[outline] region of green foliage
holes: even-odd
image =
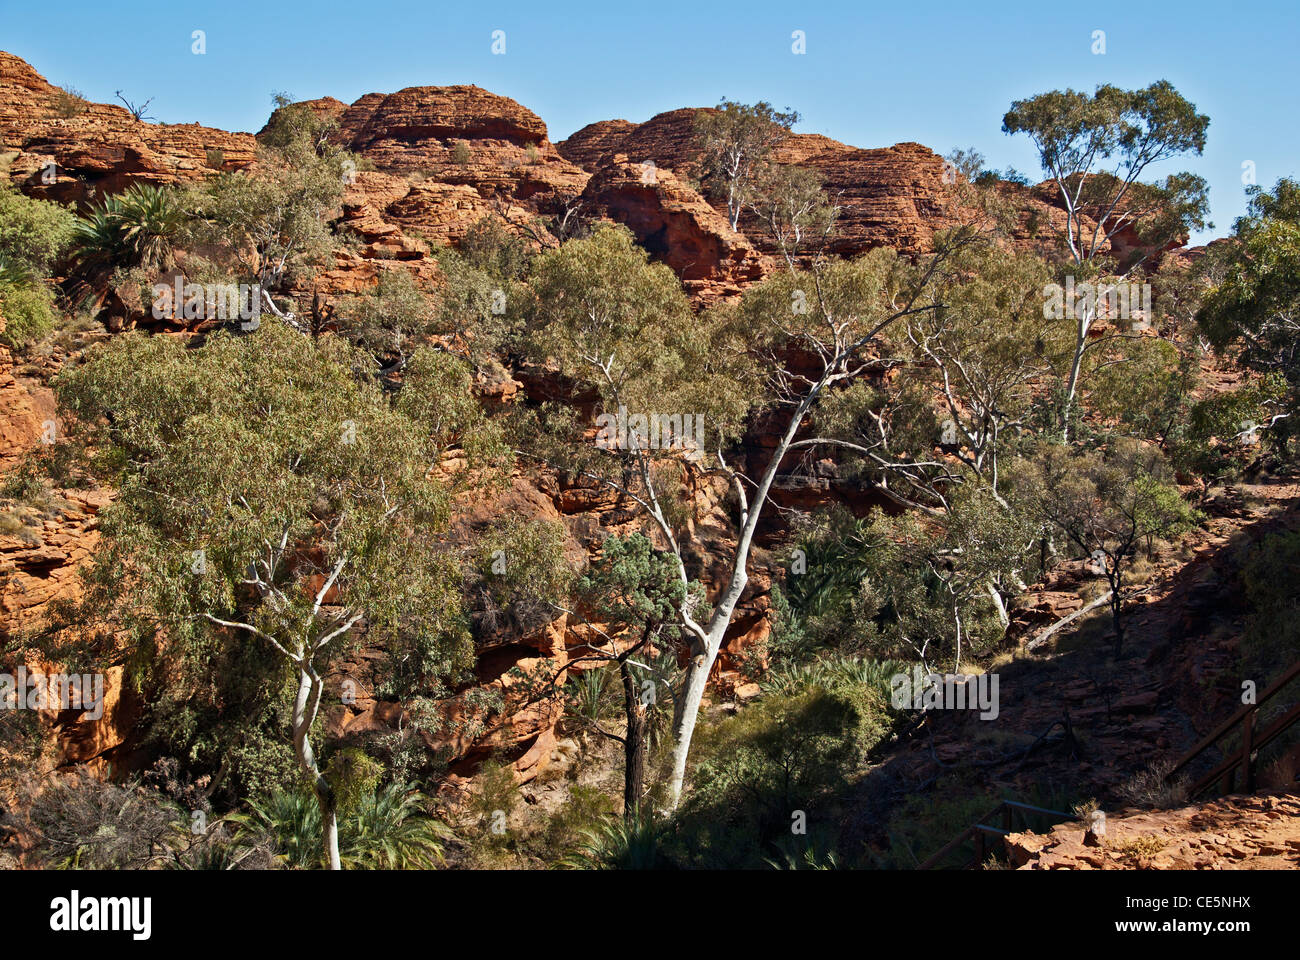
[[[799,624],[789,635],[800,637],[802,649],[789,651],[798,661],[820,647],[863,652],[870,657],[917,658],[978,657],[994,651],[1004,631],[988,589],[1008,590],[1032,569],[1031,550],[1038,524],[1028,506],[997,504],[987,488],[972,486],[953,494],[950,510],[929,522],[910,514],[892,516],[876,510],[868,518],[854,518],[845,511],[828,510],[811,525],[800,545],[807,566],[803,573],[788,575],[785,585]]]
[[[557,605],[567,597],[575,572],[565,553],[566,532],[562,523],[538,517],[528,517],[512,512],[492,519],[475,533],[475,555],[480,601],[484,613],[481,625],[485,632],[491,633],[509,624],[526,635],[554,620]]]
[[[382,767],[358,747],[345,747],[334,752],[330,757],[324,774],[330,783],[340,813],[346,813],[358,806],[366,796],[373,795],[378,787],[382,776]]]
[[[1191,393],[1199,374],[1196,357],[1189,352],[1181,351],[1173,342],[1157,337],[1138,337],[1120,341],[1113,354],[1091,377],[1088,405],[1092,411],[1114,424],[1116,430],[1125,435],[1165,445],[1176,442],[1184,432],[1191,405]]]
[[[568,714],[592,724],[600,722],[619,710],[614,695],[616,681],[613,671],[605,667],[590,666],[586,670],[571,672],[565,686],[565,700]]]
[[[1098,86],[1092,95],[1072,90],[1052,91],[1014,102],[1002,121],[1005,134],[1028,134],[1038,151],[1044,170],[1066,194],[1068,206],[1087,213],[1098,229],[1073,220],[1066,240],[1074,262],[1092,261],[1109,232],[1125,222],[1133,224],[1148,249],[1153,251],[1191,228],[1202,226],[1207,200],[1205,180],[1189,174],[1171,175],[1159,186],[1138,181],[1149,165],[1187,153],[1203,152],[1209,120],[1163,79],[1143,89],[1126,90],[1107,84]],[[1120,208],[1114,202],[1121,198],[1126,202]]]
[[[33,275],[39,278],[48,276],[72,240],[76,218],[69,210],[55,203],[26,197],[6,183],[0,183],[0,258],[13,272],[0,278],[12,283],[26,275]]]
[[[70,85],[64,85],[54,92],[51,104],[51,110],[54,116],[63,119],[73,119],[85,113],[90,105],[80,90]]]
[[[601,870],[606,869],[629,870],[649,870],[661,865],[660,848],[663,825],[648,816],[630,823],[623,818],[606,818],[593,827],[583,829],[576,849],[557,861],[556,866],[562,869]]]
[[[1145,543],[1149,551],[1153,540],[1174,538],[1201,522],[1202,516],[1187,504],[1176,487],[1170,483],[1168,462],[1159,450],[1137,441],[1117,441],[1103,452],[1047,447],[1040,461],[1043,520],[1064,535],[1071,545],[1098,565],[1111,590],[1110,602],[1116,656],[1120,653],[1124,636],[1123,613],[1127,575],[1139,548]]]
[[[639,475],[647,460],[698,460],[740,431],[749,403],[745,379],[752,371],[739,350],[745,334],[734,321],[702,322],[691,311],[676,275],[664,264],[652,264],[624,227],[600,226],[590,234],[537,257],[530,278],[528,353],[538,361],[554,364],[558,372],[597,394],[596,422],[582,418],[570,404],[552,404],[521,412],[513,429],[517,445],[540,458],[563,463],[568,470],[620,479],[634,460]],[[683,428],[687,414],[693,418],[694,429],[671,449],[645,450],[645,444],[600,442],[601,425],[622,416],[677,416]],[[668,511],[679,492],[670,486],[681,471],[660,473],[662,505]]]
[[[891,680],[894,675],[910,671],[912,665],[898,661],[878,661],[848,656],[830,654],[805,663],[779,663],[763,680],[762,687],[766,692],[780,696],[786,696],[811,688],[837,689],[858,688],[874,690],[886,698],[891,688]]]
[[[1174,461],[1179,468],[1195,475],[1208,487],[1212,483],[1236,478],[1247,462],[1258,456],[1260,443],[1278,443],[1287,435],[1284,431],[1268,428],[1272,414],[1284,404],[1288,391],[1281,375],[1275,373],[1238,388],[1215,393],[1190,405],[1185,426],[1172,450]]]
[[[333,141],[337,122],[318,118],[305,104],[291,104],[283,94],[275,98],[277,108],[260,136],[259,163],[254,169],[222,173],[191,189],[184,206],[195,215],[187,239],[208,251],[223,271],[272,291],[279,289],[292,279],[308,280],[337,242],[329,228],[328,216],[342,197],[348,169],[355,169],[356,161]]]
[[[265,739],[285,739],[285,717],[273,705],[286,703],[288,677],[271,641],[291,651],[311,637],[318,666],[358,641],[350,626],[364,617],[367,643],[384,643],[407,677],[406,694],[437,692],[469,662],[468,634],[459,601],[460,577],[453,558],[425,547],[445,529],[449,507],[447,490],[426,474],[440,440],[393,406],[378,387],[353,375],[364,359],[335,337],[316,342],[271,321],[249,337],[219,332],[198,345],[128,334],[106,343],[56,382],[61,402],[82,428],[81,439],[97,451],[103,477],[117,479],[120,496],[101,516],[104,541],[87,576],[87,597],[66,615],[79,623],[105,625],[66,652],[95,659],[111,655],[113,627],[127,631],[131,678],[150,694],[152,728],[192,764],[213,772],[229,754],[237,765]],[[332,575],[332,603],[323,607],[315,599]],[[222,629],[216,620],[248,624],[251,629]]]
[[[434,312],[434,331],[451,341],[451,349],[472,360],[479,367],[491,365],[497,356],[517,349],[525,315],[532,298],[530,289],[519,280],[518,271],[523,269],[522,251],[511,236],[494,221],[484,220],[471,229],[459,250],[446,250],[437,254],[441,280]]]
[[[364,295],[344,298],[337,304],[340,332],[357,344],[390,362],[405,360],[434,329],[433,311],[430,299],[417,285],[409,271],[399,268],[381,271],[376,285]]]
[[[444,843],[450,832],[447,827],[423,812],[424,798],[417,792],[397,784],[362,794],[339,818],[339,857],[345,869],[431,869],[443,861]],[[279,860],[290,868],[312,869],[321,867],[322,831],[319,802],[309,792],[279,790],[263,800],[249,803],[251,814],[230,817],[242,826],[236,837],[236,845],[256,844],[269,840]]]
[[[749,203],[755,214],[764,225],[791,267],[803,252],[821,252],[833,232],[838,208],[827,199],[821,174],[813,170],[785,164],[768,164],[757,174]]]
[[[439,454],[453,447],[460,448],[475,465],[507,465],[508,454],[499,426],[488,420],[474,390],[473,371],[466,361],[431,346],[416,348],[402,370],[402,383],[396,399],[396,409],[430,436]]]
[[[0,316],[4,321],[4,326],[0,333],[0,343],[16,350],[22,350],[46,338],[54,329],[59,319],[50,288],[38,281],[11,283],[0,280]]]
[[[567,855],[577,848],[585,847],[591,830],[599,826],[614,815],[614,805],[612,799],[598,788],[574,782],[569,788],[566,804],[550,818],[543,836],[546,851],[553,856],[558,851]]]
[[[182,197],[172,188],[135,183],[121,193],[107,196],[74,226],[73,254],[83,270],[142,267],[148,270],[167,269],[173,264],[173,248],[185,225],[187,216],[182,205]]]
[[[700,154],[701,181],[710,193],[727,201],[732,229],[736,229],[742,211],[751,199],[755,181],[773,147],[787,136],[800,115],[793,111],[778,111],[765,101],[749,105],[723,99],[716,109],[697,112],[694,122],[695,144]]]
[[[526,241],[496,217],[484,216],[469,229],[459,245],[459,251],[469,266],[499,280],[514,281],[523,276],[529,266],[530,254]]]
[[[578,581],[577,588],[599,621],[648,629],[664,626],[676,636],[677,626],[672,622],[687,597],[689,587],[683,580],[676,556],[655,549],[648,538],[638,533],[625,538],[610,536],[603,541],[600,556],[589,573]],[[699,583],[691,583],[690,590],[697,599],[702,597],[703,589]]]
[[[865,753],[885,735],[889,728],[885,697],[881,689],[840,681],[830,688],[813,686],[783,695],[768,694],[725,720],[698,730],[691,792],[680,814],[672,856],[684,865],[733,868],[763,866],[763,857],[781,854],[780,839],[789,836],[796,810],[805,812],[810,828],[829,823],[828,807],[847,784]]]
[[[1264,425],[1282,444],[1297,432],[1289,415],[1300,409],[1300,365],[1296,358],[1296,317],[1300,304],[1300,189],[1294,181],[1283,179],[1270,191],[1254,190],[1250,215],[1237,221],[1235,242],[1231,247],[1231,257],[1214,286],[1207,293],[1195,317],[1199,330],[1219,353],[1230,357],[1251,370],[1278,376],[1286,383],[1286,395],[1277,397]]]
[[[511,842],[511,836],[508,826],[509,817],[517,807],[521,799],[515,778],[509,764],[495,761],[485,761],[480,765],[475,777],[475,789],[470,796],[467,805],[470,821],[474,824],[479,840],[490,847],[501,847]]]

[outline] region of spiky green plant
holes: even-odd
[[[650,815],[630,822],[621,817],[604,819],[593,827],[583,830],[577,848],[557,862],[556,866],[561,869],[594,870],[602,869],[645,870],[656,868],[659,858],[658,853],[663,826]]]
[[[567,683],[572,713],[586,721],[593,723],[598,722],[609,709],[608,687],[611,675],[610,670],[603,668],[591,668],[575,674]]]
[[[422,797],[417,791],[390,786],[363,797],[351,815],[344,818],[343,837],[345,848],[340,854],[345,867],[365,869],[430,869],[444,860],[444,842],[450,835],[449,828],[425,814],[421,806]]]
[[[340,861],[348,869],[408,869],[431,868],[443,861],[444,841],[450,836],[449,828],[423,813],[420,793],[398,785],[391,785],[361,797],[353,808],[340,815],[339,828]],[[303,791],[277,791],[261,802],[250,802],[251,814],[232,815],[229,819],[241,825],[235,841],[243,844],[269,839],[282,863],[294,868],[317,868],[321,866],[321,813],[316,798]]]
[[[77,223],[74,236],[74,256],[85,267],[123,266],[162,269],[172,266],[174,252],[173,243],[185,221],[185,214],[177,202],[175,192],[167,188],[137,183],[118,194],[107,197]]]
[[[895,674],[908,672],[911,665],[891,660],[878,660],[834,655],[830,655],[808,663],[781,664],[773,668],[760,684],[765,692],[777,695],[792,695],[812,687],[827,689],[844,686],[878,689],[888,696],[891,679]]]

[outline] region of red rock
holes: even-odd
[[[208,159],[220,152],[225,170],[240,169],[255,162],[254,137],[193,124],[159,124],[138,121],[122,106],[87,103],[79,114],[66,118],[55,115],[54,104],[61,92],[20,58],[0,50],[0,157],[11,153],[6,174],[30,194],[64,202],[81,201],[120,190],[134,182],[167,184],[201,179],[214,173]],[[41,175],[51,161],[57,164],[57,179],[47,184]]]

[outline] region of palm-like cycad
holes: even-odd
[[[450,832],[447,827],[423,813],[420,793],[394,784],[361,797],[356,806],[339,819],[340,860],[346,869],[411,869],[432,867],[443,860],[444,842]],[[252,815],[236,815],[228,818],[242,825],[236,842],[269,839],[282,862],[296,868],[318,868],[321,864],[321,815],[317,799],[303,791],[277,791],[264,801],[250,804]]]
[[[418,792],[390,786],[362,798],[350,817],[345,817],[341,829],[342,850],[340,856],[345,866],[366,869],[431,869],[443,859],[443,841],[451,834],[446,826],[426,815],[421,808],[421,796]]]
[[[166,188],[136,183],[121,193],[107,197],[76,223],[73,242],[74,257],[86,270],[116,266],[164,269],[172,266],[173,242],[184,221],[184,213],[177,204],[174,193]]]

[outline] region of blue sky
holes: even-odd
[[[415,85],[473,83],[516,99],[543,117],[555,141],[592,121],[620,117],[639,122],[663,110],[716,103],[720,97],[794,107],[804,118],[797,128],[868,148],[915,140],[938,151],[975,146],[999,169],[1010,165],[1038,180],[1038,162],[1027,140],[1001,134],[1001,117],[1012,100],[1053,88],[1091,89],[1102,81],[1133,88],[1166,78],[1212,119],[1205,155],[1167,164],[1158,174],[1189,168],[1209,180],[1215,229],[1193,239],[1200,241],[1225,233],[1245,206],[1241,164],[1252,161],[1261,185],[1300,173],[1300,88],[1296,74],[1300,6],[1293,0],[1094,3],[1072,10],[934,0],[810,3],[593,0],[489,3],[389,0],[379,3],[278,0],[182,3],[67,0],[57,6],[0,0],[0,48],[24,57],[53,83],[73,85],[95,101],[111,101],[117,88],[134,100],[155,97],[151,112],[161,120],[256,131],[266,119],[271,91],[285,90],[300,99],[330,95],[348,103],[363,94]],[[191,53],[194,30],[206,31],[206,54]],[[505,30],[505,55],[491,53],[494,30]],[[795,29],[806,34],[806,54],[790,51]],[[1106,53],[1093,54],[1093,31],[1105,31]]]

